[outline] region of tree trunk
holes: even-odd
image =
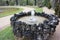
[[[14,0],[16,1],[16,5],[18,5],[18,0]]]
[[[50,0],[51,6],[54,10],[55,7],[55,0]]]
[[[9,5],[9,1],[6,1],[6,5],[8,6]]]
[[[58,15],[59,19],[60,17],[60,0],[55,0],[55,5],[56,3],[55,7],[55,11],[56,13],[54,14]]]
[[[35,2],[35,7],[37,2],[36,1],[36,0],[34,0]]]
[[[26,4],[27,3],[28,6],[28,0],[27,0]]]

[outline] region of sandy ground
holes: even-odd
[[[7,25],[10,25],[10,19],[12,15],[8,16],[5,17],[1,18],[0,19],[0,30],[4,30],[2,29],[6,28]]]
[[[55,31],[54,36],[53,34],[51,40],[60,40],[60,21],[58,26],[57,24],[56,33]]]

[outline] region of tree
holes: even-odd
[[[38,0],[37,2],[39,7],[41,7],[43,3],[41,2],[44,0]]]
[[[18,4],[18,0],[15,0],[16,4],[17,6]]]
[[[59,19],[60,17],[60,0],[55,0],[55,5],[56,3],[55,7],[55,11],[56,13],[54,14],[58,15]]]
[[[2,0],[0,0],[0,6],[2,4]]]
[[[36,0],[34,0],[35,2],[35,7],[37,2],[36,1]]]
[[[7,7],[9,5],[9,1],[6,1]]]
[[[28,0],[27,0],[26,4],[27,3],[28,6]]]
[[[51,8],[51,5],[50,0],[44,0],[43,5],[44,6],[49,7],[47,8]]]

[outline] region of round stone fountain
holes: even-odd
[[[14,14],[13,18],[12,16],[10,20],[11,21],[11,25],[13,28],[13,32],[16,38],[16,40],[48,40],[48,37],[50,37],[50,35],[54,34],[54,33],[56,29],[56,27],[59,23],[58,17],[52,14],[48,14],[50,15],[43,13],[45,12],[40,13],[33,11],[27,13],[23,12],[22,12],[18,14]]]
[[[37,25],[40,23],[43,23],[44,20],[47,20],[47,18],[36,16],[35,17],[35,12],[33,11],[31,11],[31,15],[29,16],[25,16],[21,18],[18,19],[18,21],[20,21],[24,22],[28,24],[32,24],[30,25],[34,24],[38,24]]]

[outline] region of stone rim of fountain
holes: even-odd
[[[35,16],[40,16],[48,19],[48,21],[51,21],[55,19],[57,20],[59,18],[52,14],[49,15],[44,13],[44,12],[40,13],[39,12],[35,12]],[[13,17],[12,16],[10,21],[20,22],[19,21],[17,21],[20,18],[24,17],[24,16],[31,16],[31,12],[28,12],[28,13],[22,12],[18,14],[14,14],[14,16]],[[47,21],[46,19],[45,21]],[[50,19],[52,19],[50,20]],[[13,17],[14,17],[14,18]],[[13,18],[13,19],[12,19]],[[56,18],[57,18],[57,19]],[[14,19],[14,20],[13,19]],[[56,22],[57,22],[57,21]]]
[[[46,25],[50,27],[46,27],[46,29],[49,29],[51,26],[55,26],[58,25],[59,22],[58,17],[56,17],[55,15],[52,15],[53,14],[49,15],[44,13],[44,12],[40,13],[39,12],[35,12],[35,16],[41,16],[47,18],[48,20],[45,20],[43,23],[40,23],[37,25],[38,24],[30,25],[30,24],[26,24],[25,22],[17,21],[20,18],[25,16],[30,16],[31,15],[31,12],[26,13],[22,12],[18,14],[14,14],[14,16],[12,17],[11,18],[10,21],[11,21],[11,26],[13,26],[13,28],[16,28],[18,30],[18,28],[20,28],[20,24],[23,27],[26,26],[27,27],[27,26],[30,27],[33,26],[33,27],[38,27],[39,25],[43,25],[46,26]],[[14,34],[16,37],[22,37],[23,35],[17,36],[15,32]],[[42,33],[46,33],[46,31]],[[49,33],[49,31],[47,33]],[[32,30],[34,31],[33,29]],[[52,22],[52,21],[54,21]],[[19,27],[17,28],[17,27]],[[40,28],[39,29],[40,30]],[[41,27],[41,26],[40,26]],[[14,29],[13,30],[14,30]],[[28,29],[27,29],[28,30]],[[23,30],[22,31],[23,31]]]

